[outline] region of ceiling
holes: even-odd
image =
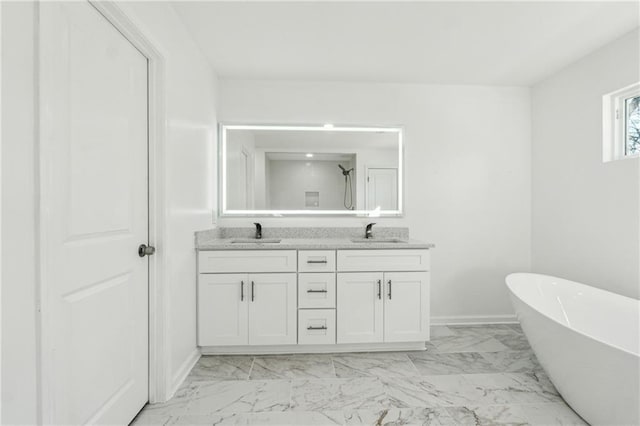
[[[638,27],[640,19],[639,0],[622,2],[605,1],[533,2],[508,1],[486,2],[479,1],[369,2],[361,1],[271,2],[218,1],[201,2],[177,1],[172,4],[220,78],[450,84],[508,85],[531,85],[581,57]]]

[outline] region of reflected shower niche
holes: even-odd
[[[310,126],[224,125],[220,126],[221,137],[220,164],[220,201],[222,216],[348,215],[370,216],[398,216],[402,214],[402,130],[396,127]]]

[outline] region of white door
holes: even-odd
[[[246,345],[248,341],[248,298],[249,279],[247,274],[199,274],[198,281],[198,342],[200,346],[231,345]]]
[[[286,273],[282,274],[249,274],[250,295],[249,302],[249,345],[266,345],[295,344],[297,339],[297,297],[296,273]]]
[[[367,168],[367,199],[366,206],[367,210],[373,210],[378,208],[381,210],[397,210],[398,206],[397,179],[397,168]]]
[[[404,342],[425,341],[429,339],[429,285],[427,272],[395,272],[384,274],[385,287],[384,304],[384,342]]]
[[[383,341],[383,320],[384,298],[383,273],[337,273],[337,319],[336,323],[337,331],[337,343],[367,343]]]
[[[43,313],[44,422],[56,424],[128,424],[148,400],[148,257],[138,257],[138,245],[148,242],[147,157],[147,59],[88,2],[41,2],[40,6],[40,27],[41,213]]]

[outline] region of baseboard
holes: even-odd
[[[425,341],[421,342],[381,343],[341,344],[300,345],[249,346],[209,346],[200,348],[203,355],[211,355],[260,354],[284,354],[327,353],[362,352],[397,351],[425,351]]]
[[[199,349],[195,348],[193,352],[188,356],[173,376],[172,381],[172,385],[169,399],[173,397],[186,378],[201,356]]]
[[[517,318],[515,314],[508,315],[492,315],[476,316],[472,315],[454,316],[435,316],[431,317],[431,325],[466,325],[489,324],[503,324],[518,323]]]

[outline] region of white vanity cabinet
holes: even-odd
[[[295,272],[287,272],[295,269],[295,260],[292,264],[291,259],[295,259],[295,251],[263,251],[237,251],[199,252],[198,295],[198,346],[276,345],[297,344],[297,281]],[[229,270],[230,266],[223,261],[232,258],[231,269],[239,257],[244,260],[242,272],[264,270],[272,273],[241,273],[239,266],[234,273],[218,273],[207,271]],[[285,273],[274,273],[284,269]]]
[[[429,251],[425,249],[397,249],[279,250],[222,250],[200,251],[198,255],[198,343],[206,353],[260,353],[371,350],[401,350],[424,349],[424,344],[429,338]]]
[[[429,338],[429,254],[427,250],[344,250],[337,253],[337,344],[427,341]],[[341,272],[360,270],[364,272]]]

